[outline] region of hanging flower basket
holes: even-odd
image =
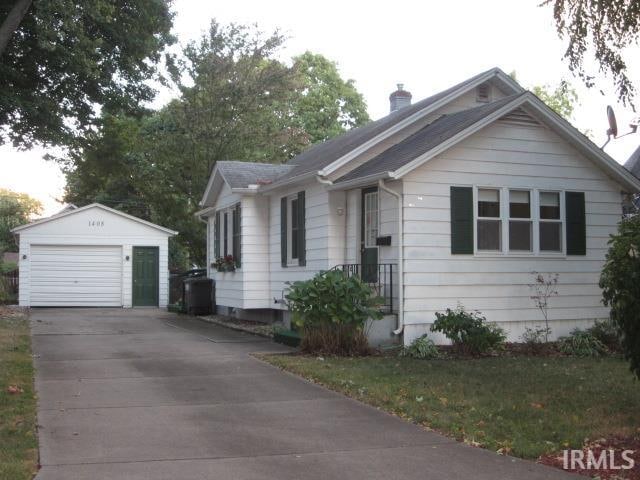
[[[215,271],[222,272],[232,272],[236,270],[236,263],[234,257],[231,255],[227,255],[225,256],[216,258],[215,262],[210,265],[217,270]]]

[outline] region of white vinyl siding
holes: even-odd
[[[532,271],[559,274],[558,296],[551,299],[549,312],[554,336],[566,334],[574,327],[588,325],[596,319],[607,318],[608,310],[602,305],[598,279],[607,249],[608,236],[616,231],[621,212],[620,187],[601,170],[552,132],[543,127],[526,127],[496,122],[403,177],[405,230],[405,343],[428,331],[436,312],[455,307],[459,301],[469,310],[479,309],[491,321],[499,322],[509,330],[509,340],[518,340],[525,327],[540,324],[543,318],[531,300]],[[451,185],[479,186],[486,188],[540,192],[585,191],[586,207],[587,251],[585,256],[566,256],[557,252],[541,252],[535,256],[529,252],[467,256],[451,255],[449,198]],[[533,201],[532,215],[539,214]],[[503,195],[503,203],[509,199]]]
[[[285,309],[283,305],[274,301],[282,299],[288,287],[287,282],[309,279],[319,272],[324,271],[344,262],[345,245],[345,192],[330,192],[322,185],[313,179],[313,181],[273,192],[267,197],[270,205],[269,215],[270,219],[269,234],[270,302],[266,308]],[[281,263],[280,202],[282,197],[290,197],[303,190],[305,191],[306,266],[300,266],[295,263],[284,268]],[[338,214],[341,208],[342,215]]]
[[[92,306],[119,307],[123,305],[122,282],[122,248],[118,246],[84,246],[62,245],[31,245],[31,276],[30,280],[31,306]]]
[[[218,272],[209,265],[208,268],[210,278],[214,278],[216,282],[216,304],[239,308],[243,308],[243,274],[244,268],[233,272]],[[215,203],[215,209],[220,211],[220,254],[224,255],[225,234],[224,223],[224,213],[228,208],[227,222],[231,231],[231,208],[242,200],[241,196],[232,192],[228,185],[225,183]],[[214,262],[216,258],[214,250],[214,244],[215,232],[214,228],[215,220],[215,212],[212,212],[208,220],[210,241],[208,247],[210,263]],[[227,238],[227,250],[232,244],[232,238],[230,234]],[[242,217],[245,217],[247,213],[243,209]]]
[[[250,195],[241,196],[232,192],[225,183],[214,204],[215,209],[220,209],[221,237],[220,252],[224,254],[224,212],[227,211],[228,233],[228,251],[232,255],[232,212],[234,207],[239,204],[241,208],[240,225],[241,239],[241,267],[233,272],[218,272],[209,265],[208,269],[210,278],[214,278],[216,282],[216,305],[242,309],[259,308],[270,308],[268,262],[268,244],[266,240],[268,236],[269,213],[267,203],[264,198]],[[210,263],[215,260],[214,239],[215,212],[211,212],[208,218],[209,238],[208,248]]]

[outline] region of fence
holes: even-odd
[[[0,274],[0,303],[6,303],[8,304],[17,303],[19,287],[19,278],[18,269],[7,273]]]

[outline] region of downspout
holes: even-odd
[[[403,237],[403,203],[402,194],[388,188],[385,184],[384,180],[380,179],[378,183],[379,188],[393,196],[397,199],[398,205],[398,289],[398,322],[397,329],[392,332],[397,335],[403,333],[404,323],[403,315],[404,313],[404,286]]]

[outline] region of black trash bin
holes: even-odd
[[[205,315],[213,313],[213,280],[205,277],[186,278],[183,283],[183,290],[184,308],[186,312],[191,315]]]

